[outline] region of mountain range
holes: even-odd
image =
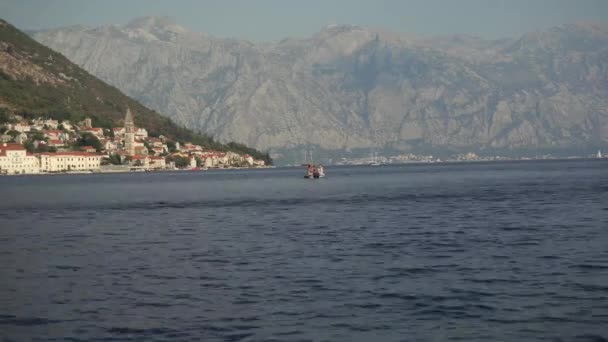
[[[185,127],[206,133],[221,141],[236,141],[270,151],[283,162],[297,162],[302,150],[312,148],[328,158],[348,154],[368,154],[370,150],[400,153],[474,151],[484,153],[537,153],[541,151],[571,151],[608,146],[608,28],[593,24],[568,24],[514,38],[490,40],[464,35],[430,36],[411,35],[349,25],[330,25],[308,38],[289,38],[273,43],[255,43],[234,39],[222,39],[191,31],[164,17],[137,18],[128,24],[97,27],[74,26],[30,33],[36,40],[60,52],[86,70]]]

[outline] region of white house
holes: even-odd
[[[34,155],[27,153],[26,149],[21,144],[8,144],[4,143],[0,145],[0,173],[7,174],[32,174],[40,172],[39,160]]]
[[[114,134],[115,137],[123,137],[125,133],[125,131],[124,127],[113,127],[112,130]]]
[[[44,125],[52,129],[57,129],[59,125],[59,122],[56,120],[50,119],[48,119],[44,121]]]
[[[13,125],[12,129],[16,131],[21,133],[25,132],[29,132],[31,131],[31,127],[29,124],[25,123],[18,123]]]
[[[136,128],[135,131],[135,137],[139,139],[144,139],[148,137],[148,133],[146,129],[144,128]]]
[[[74,129],[73,125],[70,122],[70,121],[65,120],[61,122],[61,124],[66,131],[73,131]]]
[[[159,156],[150,156],[148,157],[149,161],[149,168],[154,169],[162,169],[166,168],[166,166],[165,157]]]
[[[14,139],[17,144],[23,144],[27,141],[28,137],[26,133],[19,133]]]
[[[118,150],[118,145],[115,141],[108,139],[102,139],[101,141],[102,145],[106,152],[114,152]]]
[[[254,165],[254,160],[252,156],[246,154],[246,155],[243,156],[243,160],[247,162],[250,165]]]

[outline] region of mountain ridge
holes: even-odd
[[[308,38],[287,38],[275,43],[258,44],[236,39],[222,39],[183,30],[165,40],[142,41],[128,35],[135,27],[127,25],[84,30],[57,30],[35,33],[34,38],[61,51],[87,70],[184,125],[213,135],[222,141],[234,140],[272,151],[278,156],[312,146],[322,150],[339,152],[357,150],[381,149],[412,152],[427,150],[511,150],[551,148],[558,150],[579,146],[605,145],[608,140],[608,30],[603,26],[584,24],[565,25],[512,38],[488,40],[465,35],[422,37],[351,25],[328,26]],[[149,30],[162,30],[162,25]],[[120,33],[112,36],[112,29]]]

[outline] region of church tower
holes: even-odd
[[[127,109],[126,114],[124,122],[125,135],[124,139],[125,143],[125,150],[129,156],[135,156],[135,128],[132,114],[129,107]]]

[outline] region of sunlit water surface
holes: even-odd
[[[302,169],[0,177],[0,339],[8,341],[38,340],[247,341],[580,341],[605,341],[608,337],[608,160],[419,165],[327,168],[325,180],[304,180]]]

